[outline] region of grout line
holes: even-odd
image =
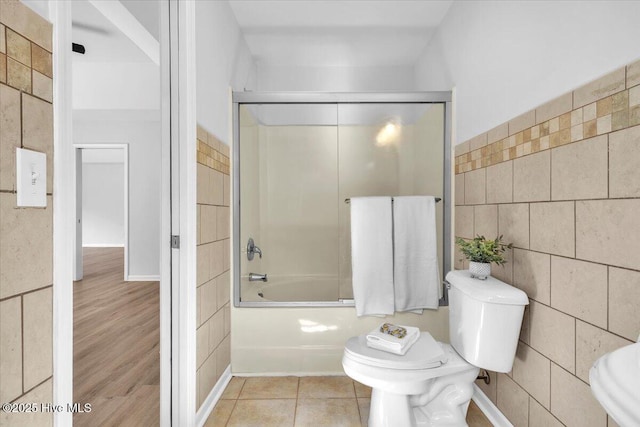
[[[28,294],[33,293],[52,287],[54,285],[50,285],[34,289],[20,293],[13,295],[0,299],[0,303],[10,299],[18,297],[21,297]]]
[[[300,377],[297,377],[297,381],[296,396],[294,410],[294,416],[293,421],[294,427],[296,423],[297,411],[299,399],[300,385]]]
[[[607,199],[609,199],[610,195],[610,145],[609,134],[606,134],[607,144],[607,173],[606,177],[607,181]]]
[[[606,319],[607,331],[609,330],[610,326],[609,322],[610,316],[610,300],[609,302],[610,296],[610,267],[607,267],[607,285],[606,306],[606,310],[607,314]]]
[[[21,380],[22,384],[21,383],[22,395],[26,394],[25,387],[25,379],[24,381],[25,373],[25,365],[24,360],[25,356],[24,345],[24,300],[22,294],[20,297],[20,316],[21,338],[21,366],[22,376]]]
[[[358,413],[359,420],[361,425],[362,425],[362,415],[360,409],[360,407],[356,390],[355,384],[355,380],[352,380],[352,384],[355,400]]]
[[[577,377],[577,352],[578,354],[577,347],[577,340],[578,342],[577,333],[577,319],[573,317],[574,329],[574,367],[574,371],[573,375]]]
[[[604,328],[589,321],[566,312],[561,310],[557,308],[534,299],[530,297],[530,300],[534,301],[535,303],[558,312],[565,315],[570,317],[575,320],[582,322],[598,329],[630,342],[630,344],[634,343],[635,341],[619,334],[615,332]]]
[[[578,201],[574,199],[573,204],[573,257],[571,258],[576,259],[578,256],[578,208],[577,210],[578,205]]]
[[[527,393],[528,397],[527,402],[527,425],[530,426],[531,426],[530,420],[531,406],[531,401],[532,397],[527,390],[523,388],[523,390]]]
[[[42,385],[46,382],[53,379],[53,374],[45,379],[28,390],[24,391],[23,394],[17,397],[12,401],[9,403],[15,403],[16,401],[32,391]]]

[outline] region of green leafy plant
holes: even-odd
[[[502,265],[507,262],[504,257],[505,250],[512,248],[512,243],[507,244],[502,242],[502,235],[498,236],[495,240],[488,240],[483,236],[479,235],[473,239],[469,241],[459,238],[456,239],[456,244],[459,246],[462,253],[468,260],[480,263],[494,263],[498,265]]]

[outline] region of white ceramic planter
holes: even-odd
[[[471,277],[476,278],[481,280],[485,280],[491,273],[491,263],[482,263],[470,261],[469,266],[469,270]]]

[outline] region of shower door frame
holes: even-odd
[[[354,307],[353,299],[345,301],[324,301],[278,302],[272,301],[256,302],[240,301],[241,262],[240,225],[240,121],[240,106],[247,104],[393,104],[444,104],[444,112],[443,201],[443,273],[450,271],[452,266],[451,178],[452,164],[451,142],[452,124],[452,91],[426,91],[422,92],[382,92],[378,93],[338,92],[232,92],[233,131],[232,162],[233,166],[232,175],[233,241],[232,250],[233,294],[234,307],[257,307]],[[443,281],[443,296],[439,302],[439,306],[448,306],[448,293]]]

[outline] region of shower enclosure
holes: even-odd
[[[441,276],[450,269],[449,177],[450,173],[450,92],[383,94],[255,93],[233,93],[234,119],[233,187],[234,191],[234,302],[236,307],[295,306],[353,306],[351,277],[350,216],[349,198],[361,196],[390,196],[431,195],[443,200],[437,204],[438,251]]]

